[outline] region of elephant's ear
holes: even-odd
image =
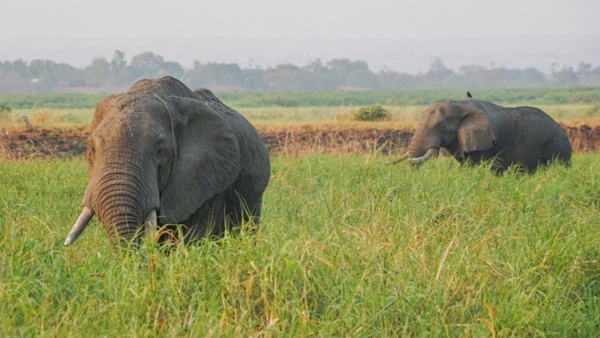
[[[161,194],[161,204],[160,211],[161,215],[167,217],[162,222],[176,223],[185,221],[208,200],[215,195],[227,189],[236,179],[240,171],[238,139],[226,120],[205,103],[195,99],[171,96],[170,100],[179,112],[187,116],[187,122],[178,132],[176,153],[173,163],[170,176]]]
[[[490,123],[489,119],[480,111],[474,108],[469,107],[460,124],[457,135],[458,141],[458,151],[455,155],[456,158],[463,158],[466,153],[477,151],[483,151],[492,147],[496,139],[496,134]]]

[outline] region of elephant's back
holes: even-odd
[[[525,138],[533,145],[537,144],[539,148],[540,156],[544,161],[548,161],[555,157],[566,162],[570,161],[572,150],[571,144],[566,132],[558,123],[547,114],[538,108],[527,106],[522,106],[509,109],[509,114],[516,114],[515,118],[517,122],[513,122],[514,128],[519,130],[523,133]]]
[[[208,89],[203,88],[194,90],[194,92],[199,100],[203,101],[228,121],[240,141],[248,141],[255,142],[260,139],[260,136],[252,124],[241,114],[237,111],[226,105]],[[245,140],[239,139],[241,138],[245,138]],[[251,138],[255,140],[247,139]]]
[[[551,117],[545,112],[538,108],[527,106],[522,106],[520,107],[511,108],[511,110],[517,112],[525,119],[529,120],[527,124],[533,128],[544,133],[548,139],[552,139],[560,143],[571,145],[565,130]]]
[[[204,102],[220,114],[229,119],[232,117],[245,119],[241,114],[223,103],[219,98],[217,98],[211,90],[204,88],[196,89],[195,88],[194,92],[198,99]]]
[[[126,94],[136,94],[145,95],[152,94],[164,98],[170,96],[193,97],[193,92],[184,84],[180,81],[170,76],[165,76],[157,79],[142,79],[133,84],[126,92]]]

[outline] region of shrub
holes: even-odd
[[[386,109],[379,105],[373,105],[369,107],[363,107],[353,114],[353,119],[357,121],[385,121],[391,119],[391,115]]]

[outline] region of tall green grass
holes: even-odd
[[[461,168],[451,159],[433,159],[417,169],[405,165],[387,166],[385,157],[320,155],[296,158],[274,157],[271,181],[265,196],[262,223],[255,234],[243,231],[239,235],[175,249],[168,254],[149,243],[129,252],[111,248],[100,224],[94,220],[78,241],[66,249],[61,245],[81,207],[80,202],[87,178],[83,159],[0,163],[0,336],[256,336],[419,336],[592,336],[600,330],[600,155],[576,154],[571,168],[553,166],[529,176],[510,171],[497,178],[487,167]]]

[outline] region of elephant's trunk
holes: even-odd
[[[110,238],[114,238],[115,234],[118,235],[122,244],[127,243],[135,234],[140,225],[144,223],[146,217],[149,212],[158,208],[158,205],[150,205],[151,197],[153,190],[148,182],[141,177],[146,177],[140,167],[135,166],[127,167],[118,166],[111,169],[113,170],[104,170],[108,172],[100,177],[94,191],[94,199],[95,211],[104,226]]]
[[[130,192],[126,191],[100,194],[98,198],[98,216],[104,225],[107,232],[110,238],[115,238],[115,231],[121,240],[125,242],[131,239],[140,224],[142,224],[143,216],[139,212],[142,207],[140,202],[136,196]]]
[[[425,145],[424,138],[421,131],[417,130],[414,134],[408,147],[407,152],[408,158],[415,158],[423,156],[427,151],[428,150]]]

